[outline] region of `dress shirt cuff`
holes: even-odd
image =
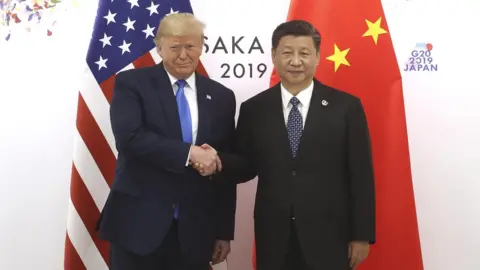
[[[190,147],[187,158],[185,166],[188,167],[189,165],[190,156],[191,150],[192,147]]]

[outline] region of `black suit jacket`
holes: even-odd
[[[297,156],[292,158],[283,111],[280,83],[242,103],[236,132],[235,155],[225,153],[221,154],[226,175],[234,176],[238,183],[247,181],[258,175],[258,182],[254,212],[257,265],[259,270],[277,270],[282,265],[287,247],[293,215],[301,247],[307,263],[315,269],[326,269],[333,270],[348,269],[348,242],[354,240],[368,241],[372,244],[375,240],[375,207],[374,178],[369,133],[365,114],[360,100],[352,95],[326,86],[315,80],[313,94]]]
[[[111,106],[111,122],[118,152],[118,157],[114,181],[99,224],[100,237],[122,246],[139,255],[148,254],[160,245],[171,224],[175,205],[179,204],[179,237],[183,251],[193,259],[203,261],[211,259],[214,239],[232,240],[234,235],[236,192],[236,185],[225,182],[212,181],[207,177],[200,176],[196,170],[186,164],[190,145],[183,142],[176,101],[169,78],[161,62],[158,66],[125,71],[117,74]],[[196,145],[207,143],[220,151],[230,151],[235,127],[235,98],[233,91],[210,79],[196,74],[196,81],[199,116],[198,131]]]

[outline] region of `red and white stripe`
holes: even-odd
[[[79,91],[74,151],[71,177],[70,198],[65,247],[64,270],[108,270],[109,258],[109,247],[108,243],[98,238],[95,228],[98,219],[107,199],[113,179],[117,152],[110,122],[109,109],[113,91],[113,86],[115,75],[98,85],[92,73],[87,67],[83,77],[84,86]],[[162,61],[154,48],[152,50],[125,67],[123,70],[155,65]],[[228,270],[225,262],[213,267],[214,270]]]

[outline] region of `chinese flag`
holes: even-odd
[[[382,7],[381,0],[292,0],[287,20],[302,19],[311,22],[320,32],[322,38],[320,51],[321,61],[317,71],[316,77],[325,84],[358,96],[365,107],[371,133],[374,161],[377,203],[377,243],[373,246],[367,259],[360,265],[359,269],[392,270],[422,270],[423,266],[419,238],[410,167],[404,103],[401,77],[386,19]],[[271,81],[271,85],[278,83],[279,79],[274,71]]]

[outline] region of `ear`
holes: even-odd
[[[156,49],[159,56],[163,59],[163,53],[161,49],[160,45],[157,45]]]
[[[272,47],[271,54],[271,59],[273,63],[276,56],[276,50],[273,48]]]
[[[318,66],[320,62],[320,52],[317,52],[316,55],[316,65]]]

